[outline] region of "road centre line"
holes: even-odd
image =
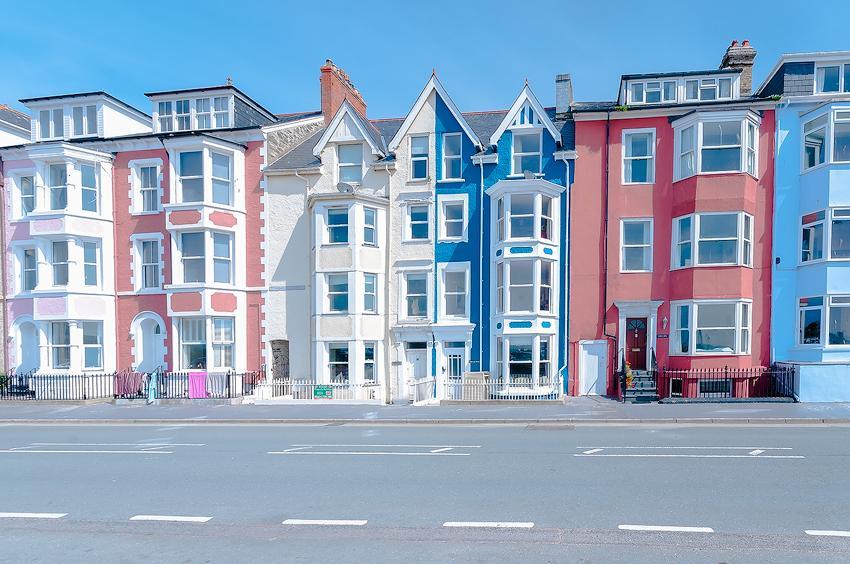
[[[618,530],[654,532],[683,532],[706,533],[714,533],[713,529],[709,527],[676,526],[637,525],[625,524],[627,525],[618,525]]]
[[[805,534],[812,536],[840,537],[850,537],[850,531],[834,530],[805,530]]]
[[[430,449],[430,453],[435,453],[446,452],[452,450],[452,447],[442,447],[444,448],[439,448],[431,450]]]
[[[443,527],[450,528],[515,528],[530,529],[534,527],[534,522],[463,522],[451,521],[443,523]]]
[[[595,449],[588,450],[583,452],[582,454],[589,455],[594,454],[603,450],[604,449],[599,448],[595,448]]]
[[[763,450],[793,450],[793,447],[758,447],[736,446],[577,446],[576,449],[610,449],[614,450],[623,449],[673,449],[696,450],[745,450],[749,451],[758,449]]]
[[[572,456],[579,457],[597,458],[608,457],[633,458],[690,458],[713,459],[805,459],[805,456],[799,455],[778,455],[754,456],[749,454],[745,455],[703,454],[628,454],[624,453],[620,454],[591,454],[579,453]]]
[[[211,520],[213,517],[205,516],[187,516],[165,515],[136,515],[130,518],[130,521],[146,521],[169,522],[182,522],[205,523]]]
[[[756,449],[748,453],[751,454],[749,455],[756,456],[765,452],[765,450],[763,449]]]
[[[332,526],[364,526],[367,524],[367,520],[350,520],[312,519],[287,519],[282,522],[283,525]]]
[[[59,443],[37,442],[35,443],[30,443],[30,446],[125,446],[148,447],[158,447],[185,446],[189,447],[194,446],[206,446],[206,444],[200,443]]]
[[[481,445],[438,445],[416,444],[292,444],[293,447],[355,447],[359,448],[366,447],[373,447],[388,448],[392,447],[407,448],[481,448]]]
[[[268,451],[267,454],[276,455],[314,455],[318,456],[325,455],[349,455],[372,456],[386,455],[387,456],[470,456],[470,453],[463,453],[441,452],[434,453],[430,452],[396,452],[374,451],[364,451],[360,452],[354,451],[316,451],[312,452],[304,451]]]
[[[5,450],[0,450],[0,453],[33,454],[173,454],[173,451],[131,450],[20,450],[9,449]]]
[[[0,518],[10,518],[33,519],[58,519],[66,516],[68,513],[38,513],[16,512],[0,512]]]

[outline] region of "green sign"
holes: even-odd
[[[326,385],[319,385],[314,388],[313,395],[314,399],[333,399],[333,387]]]

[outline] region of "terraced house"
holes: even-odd
[[[322,123],[310,137],[266,167],[268,230],[267,261],[270,273],[266,318],[270,357],[275,357],[275,375],[310,384],[350,384],[361,387],[352,399],[464,399],[466,381],[490,382],[486,400],[501,394],[534,398],[559,398],[564,355],[561,346],[566,311],[565,274],[567,195],[572,159],[572,123],[569,117],[569,78],[562,76],[562,111],[542,107],[527,84],[509,110],[465,113],[458,109],[436,76],[432,74],[407,116],[396,119],[368,119],[365,102],[345,73],[329,61],[322,69]],[[297,386],[283,391],[297,396]]]

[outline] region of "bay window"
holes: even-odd
[[[551,362],[551,343],[552,337],[548,336],[540,336],[539,341],[538,370],[538,384],[542,386],[546,386],[551,384],[552,369]]]
[[[510,384],[517,386],[531,386],[533,375],[532,371],[533,367],[533,337],[510,337],[508,351],[508,372]]]
[[[495,337],[495,381],[499,384],[506,384],[511,388],[533,388],[539,386],[551,386],[553,382],[554,367],[553,362],[552,335],[503,335]]]
[[[21,215],[26,215],[32,212],[35,208],[36,201],[35,190],[34,177],[30,176],[22,176],[19,180]]]
[[[366,342],[364,345],[364,381],[367,382],[372,383],[376,382],[376,364],[375,351],[377,346],[375,342]]]
[[[497,299],[496,297],[497,313],[504,313],[504,287],[505,265],[504,261],[496,264],[496,289]]]
[[[377,275],[368,273],[364,275],[364,304],[363,308],[365,313],[377,313]]]
[[[826,144],[829,115],[823,115],[804,124],[803,129],[803,169],[806,170],[822,164],[826,161]]]
[[[214,152],[212,152],[212,202],[229,206],[233,204],[233,196],[232,173],[231,160],[230,156]]]
[[[36,288],[38,281],[38,270],[36,249],[31,248],[29,249],[24,249],[22,253],[21,269],[22,279],[22,284],[21,286],[23,291],[30,291]]]
[[[206,281],[205,270],[205,232],[183,232],[180,237],[181,245],[181,257],[184,283],[202,283]]]
[[[531,132],[522,132],[518,130],[512,130],[512,174],[519,175],[527,172],[537,174],[541,173],[542,159],[542,154],[541,150],[542,140],[542,133],[536,129]]]
[[[86,370],[95,370],[103,368],[103,322],[98,322],[87,321],[82,323],[83,343],[83,368]]]
[[[671,348],[671,355],[750,355],[751,327],[751,304],[747,301],[698,300],[687,302],[673,302],[671,310],[673,318],[673,341]]]
[[[51,263],[53,274],[53,286],[67,286],[69,279],[69,245],[68,241],[54,241],[52,244]]]
[[[542,195],[541,198],[540,239],[552,241],[553,239],[553,199],[549,196]]]
[[[652,272],[652,219],[622,219],[621,224],[621,272]]]
[[[834,209],[830,212],[832,217],[830,231],[830,257],[833,259],[846,259],[850,258],[850,209]]]
[[[342,144],[337,146],[338,168],[337,175],[340,182],[352,184],[360,184],[362,180],[363,170],[363,146],[360,142],[356,144]]]
[[[66,370],[70,368],[71,352],[70,323],[62,321],[55,321],[50,323],[50,328],[48,337],[49,343],[49,348],[50,368],[58,370]]]
[[[212,341],[213,362],[211,367],[215,368],[233,368],[234,330],[234,318],[224,317],[216,317],[212,319],[213,336]]]
[[[410,136],[410,151],[411,155],[410,162],[410,180],[420,180],[428,178],[429,166],[428,160],[429,154],[429,135],[423,135],[421,136]]]
[[[349,208],[328,208],[326,217],[328,236],[327,242],[332,244],[341,243],[348,243],[349,238],[348,236]]]
[[[551,313],[552,309],[551,296],[552,298],[552,262],[548,261],[541,261],[540,266],[539,304],[539,311]]]
[[[65,210],[67,207],[67,166],[64,164],[50,164],[48,168],[48,187],[50,198],[50,210]]]
[[[181,190],[181,202],[188,203],[202,202],[204,198],[204,180],[203,151],[191,151],[189,152],[181,152],[179,156],[179,182]]]
[[[672,265],[673,269],[694,266],[752,266],[752,255],[753,223],[752,216],[743,212],[715,213],[697,213],[674,219],[673,232]]]
[[[844,107],[818,116],[804,123],[802,127],[802,162],[801,167],[804,172],[826,163],[845,163],[850,162],[850,108]]]
[[[405,297],[407,318],[423,318],[427,316],[427,301],[428,275],[425,273],[409,273],[405,275]]]
[[[829,325],[829,345],[850,345],[850,296],[829,296]]]
[[[509,310],[512,312],[532,312],[534,309],[534,260],[511,260],[509,263],[509,285],[508,289],[509,295]]]
[[[549,195],[529,193],[508,193],[496,200],[496,228],[499,242],[515,239],[537,239],[555,242],[555,211],[557,207],[557,200]]]
[[[461,133],[447,133],[443,135],[443,167],[442,174],[443,180],[454,180],[461,179],[462,173],[462,137]]]
[[[328,367],[331,383],[349,383],[349,349],[347,343],[332,343],[328,345]]]
[[[798,345],[820,345],[822,342],[822,325],[824,300],[822,296],[800,298],[798,310],[799,321],[798,332]]]
[[[331,274],[327,275],[328,299],[328,311],[332,313],[347,313],[349,310],[348,285],[348,273],[342,274]]]
[[[512,238],[532,238],[534,235],[534,194],[512,194],[510,198],[510,233]]]
[[[554,305],[554,284],[557,262],[541,259],[510,259],[496,263],[496,277],[495,284],[497,313],[552,313]]]
[[[833,154],[832,156],[833,162],[850,162],[850,111],[838,111],[834,113],[833,133],[832,137],[833,147]]]
[[[802,263],[820,260],[824,258],[824,233],[825,211],[821,211],[808,214],[802,217],[802,232],[801,255],[801,261]]]
[[[628,184],[653,183],[655,170],[655,129],[650,130],[623,131],[623,183]]]
[[[232,258],[233,248],[233,236],[226,233],[212,233],[213,247],[213,278],[215,283],[232,284],[233,280],[233,262]]]
[[[182,318],[180,325],[181,361],[181,369],[206,368],[207,362],[206,318]]]
[[[676,161],[675,180],[680,180],[696,174],[745,172],[753,176],[757,174],[759,118],[750,112],[723,112],[722,115],[706,114],[697,114],[697,117],[687,118],[686,127],[675,128]]]
[[[99,275],[99,245],[95,242],[86,241],[82,243],[83,251],[83,273],[84,285],[89,286],[97,286]]]
[[[85,211],[98,212],[98,184],[95,166],[85,164],[80,165],[81,185],[81,209]]]

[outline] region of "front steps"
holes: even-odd
[[[626,389],[624,393],[624,401],[632,403],[649,403],[659,401],[659,396],[657,392],[657,386],[655,376],[653,373],[646,371],[638,371],[632,370],[632,386]]]

